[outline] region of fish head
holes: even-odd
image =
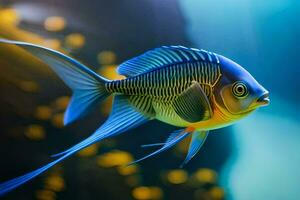
[[[228,111],[231,115],[242,116],[250,113],[259,107],[268,105],[270,101],[269,96],[269,92],[260,84],[255,80],[251,74],[238,64],[229,59],[222,56],[219,56],[220,63],[221,67],[221,71],[222,75],[215,89],[214,94],[216,98],[216,102],[223,108]]]

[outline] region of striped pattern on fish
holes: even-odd
[[[140,111],[151,117],[154,117],[167,123],[183,126],[188,124],[178,116],[174,110],[172,104],[176,97],[188,88],[192,83],[194,81],[198,82],[209,99],[211,98],[213,88],[221,76],[221,70],[218,62],[212,62],[212,59],[207,59],[207,61],[197,61],[173,64],[166,65],[148,72],[143,73],[136,76],[125,78],[127,79],[113,81],[106,83],[107,90],[112,93],[119,93],[127,95],[130,95],[130,102]],[[208,52],[207,55],[211,55]]]

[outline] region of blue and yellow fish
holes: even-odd
[[[1,39],[1,43],[13,44],[21,47],[49,65],[57,74],[74,92],[64,117],[65,126],[79,119],[98,106],[100,102],[110,95],[114,97],[112,110],[106,122],[90,136],[81,142],[61,153],[54,155],[57,159],[38,169],[21,176],[0,184],[0,196],[10,191],[37,176],[62,160],[90,145],[109,137],[115,136],[149,121],[155,119],[181,128],[171,134],[165,142],[155,144],[143,145],[144,147],[151,146],[161,146],[158,150],[129,164],[135,163],[166,150],[190,135],[191,139],[188,152],[183,164],[185,164],[195,156],[205,141],[210,130],[216,129],[227,126],[246,116],[259,107],[269,104],[269,92],[263,87],[242,67],[226,57],[203,50],[178,46],[165,46],[151,50],[139,56],[122,63],[117,69],[119,74],[126,76],[124,80],[109,80],[100,76],[79,62],[59,52],[33,44]]]

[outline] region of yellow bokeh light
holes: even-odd
[[[38,106],[36,109],[35,113],[35,117],[40,120],[48,120],[50,119],[52,114],[52,109],[51,111],[50,107],[46,106]]]
[[[0,12],[0,24],[7,25],[11,26],[11,25],[15,26],[19,24],[20,18],[17,12],[17,10],[10,8],[6,8],[8,9],[1,9]]]
[[[57,50],[61,48],[61,44],[60,40],[56,39],[47,39],[43,41],[42,45],[49,48]]]
[[[83,35],[79,33],[73,33],[71,34],[67,36],[66,35],[65,42],[65,46],[68,48],[74,49],[78,49],[83,47],[85,43],[85,39],[84,35]]]
[[[186,171],[184,170],[172,170],[167,173],[167,179],[170,183],[175,184],[181,184],[186,182],[188,178],[188,175]]]
[[[64,29],[66,25],[66,23],[65,18],[58,16],[53,16],[46,18],[46,19],[44,23],[44,26],[46,30],[51,31],[60,31]]]
[[[0,7],[0,33],[1,37],[14,40],[18,40],[38,44],[52,48],[56,49],[61,46],[60,45],[60,41],[56,39],[47,39],[38,34],[28,31],[18,27],[18,25],[20,21],[22,16],[19,16],[18,11],[18,10],[11,8],[1,9]],[[51,20],[55,22],[53,24],[55,24],[56,18],[52,18],[48,18],[47,24],[50,24]]]
[[[127,164],[133,160],[133,158],[131,154],[127,152],[123,151],[116,150],[109,152],[102,155],[98,156],[97,160],[97,164],[102,167],[113,167]]]
[[[55,105],[56,109],[63,110],[65,110],[67,107],[69,103],[70,99],[70,97],[68,96],[64,96],[57,98],[55,101]]]
[[[55,192],[48,190],[39,190],[35,192],[35,195],[36,199],[41,200],[54,200],[56,199],[56,195]]]
[[[148,187],[139,187],[135,188],[132,192],[132,194],[135,199],[144,200],[150,199],[151,195],[150,190]]]
[[[196,171],[198,172],[195,173],[195,177],[199,182],[210,183],[215,183],[217,181],[217,177],[216,172],[210,169],[206,168],[202,168]]]
[[[39,91],[39,86],[36,82],[32,81],[20,81],[19,84],[20,89],[26,92],[34,93]]]
[[[136,173],[138,170],[138,169],[137,165],[132,165],[128,166],[120,166],[117,168],[118,172],[122,175],[128,175]]]
[[[125,77],[121,75],[118,74],[116,70],[117,66],[118,65],[106,65],[101,67],[97,70],[98,74],[99,74],[109,79],[113,80],[120,79],[124,79]]]
[[[110,96],[108,98],[104,100],[102,104],[101,109],[102,114],[107,116],[108,115],[110,114],[112,108],[112,104],[113,98],[114,97]]]
[[[219,200],[224,199],[225,194],[223,189],[219,187],[212,187],[214,188],[210,189],[210,193],[211,197],[215,200]]]
[[[161,188],[157,187],[148,187],[143,186],[135,188],[134,188],[132,192],[132,196],[136,199],[141,200],[150,200],[161,199],[163,195]]]
[[[85,157],[92,156],[97,154],[99,144],[98,146],[98,144],[94,144],[82,150],[77,153],[79,155],[77,156]]]
[[[162,199],[163,195],[163,192],[161,188],[157,187],[150,187],[151,195],[153,200],[158,199]]]
[[[99,64],[104,65],[111,65],[115,63],[116,61],[116,54],[114,52],[106,50],[107,51],[101,51],[99,54],[98,52],[97,59],[99,63]]]
[[[57,175],[52,175],[48,176],[45,180],[45,187],[48,189],[50,189],[56,192],[58,192],[64,190],[65,186],[65,182],[63,178],[61,176]]]
[[[44,139],[46,135],[45,130],[42,126],[38,125],[31,125],[27,127],[25,131],[25,136],[30,139],[33,140],[40,140]]]
[[[63,118],[64,120],[64,114],[62,113],[57,113],[59,114],[55,114],[51,119],[51,121],[53,125],[54,126],[58,128],[62,128],[64,125]]]

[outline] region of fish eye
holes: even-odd
[[[248,91],[247,87],[245,83],[241,81],[239,81],[235,82],[232,86],[232,93],[233,93],[235,97],[240,98],[244,98],[248,95]]]

